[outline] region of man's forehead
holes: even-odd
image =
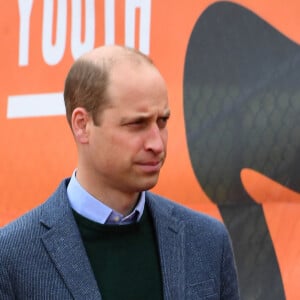
[[[117,111],[122,112],[122,114],[130,116],[131,115],[138,115],[148,117],[146,116],[157,115],[170,115],[170,108],[169,103],[167,98],[156,99],[158,100],[156,101],[131,101],[133,102],[120,99],[116,101],[116,98],[112,97],[108,103],[107,102],[106,108],[109,110],[113,110]]]
[[[167,100],[163,100],[165,101],[161,101],[154,103],[156,104],[150,103],[142,103],[136,102],[131,104],[127,102],[125,103],[123,102],[118,105],[115,106],[115,109],[120,110],[124,115],[133,116],[139,116],[147,118],[155,115],[160,116],[164,115],[169,115],[170,113],[170,108]]]

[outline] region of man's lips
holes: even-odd
[[[162,165],[162,161],[161,160],[159,161],[154,161],[140,162],[136,164],[145,172],[148,173],[158,172],[160,169]]]

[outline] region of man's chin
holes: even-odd
[[[143,182],[141,184],[139,188],[139,192],[147,190],[149,190],[155,187],[158,181],[158,176],[157,176],[155,177],[154,177],[150,179],[146,180]]]

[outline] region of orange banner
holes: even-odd
[[[167,81],[172,115],[169,125],[168,157],[159,181],[154,191],[192,208],[209,214],[223,221],[228,227],[235,247],[239,247],[232,219],[222,206],[236,207],[243,197],[243,204],[261,207],[260,217],[266,224],[265,229],[269,237],[275,261],[279,268],[278,275],[282,283],[286,299],[299,299],[298,279],[300,275],[299,235],[300,229],[298,218],[300,214],[299,175],[297,168],[300,164],[297,155],[300,125],[295,122],[300,110],[300,94],[293,82],[293,73],[297,78],[300,35],[300,2],[293,0],[282,1],[252,0],[242,0],[231,2],[204,0],[173,1],[169,0],[71,0],[21,0],[6,2],[2,1],[0,5],[2,52],[1,58],[0,121],[1,126],[0,225],[4,225],[45,200],[56,187],[62,178],[70,176],[76,165],[76,149],[64,115],[64,108],[62,95],[65,76],[72,62],[83,53],[99,45],[115,43],[135,47],[150,55]],[[227,47],[229,31],[222,31],[226,26],[234,28],[247,40],[253,39],[252,28],[256,35],[267,34],[260,38],[276,45],[256,66],[262,68],[256,73],[256,67],[237,78],[236,86],[228,86],[218,77],[224,70],[231,75],[230,66],[225,70],[228,59],[234,61],[241,59],[236,66],[251,59],[249,54],[243,56],[240,49]],[[206,87],[198,91],[200,101],[209,93],[218,93],[227,101],[218,112],[211,99],[206,107],[212,106],[206,116],[198,117],[195,106],[188,104],[196,87],[202,85]],[[197,63],[196,49],[205,54],[204,48],[225,45],[219,70],[207,63],[211,61],[218,61],[218,57],[201,58],[206,63],[197,83],[192,65]],[[224,155],[228,140],[221,144],[214,144],[219,129],[216,117],[227,128],[219,137],[224,137],[238,129],[230,138],[235,147],[228,150],[229,156]],[[214,151],[223,149],[224,156],[212,163],[202,151],[206,144],[208,154],[214,157]],[[252,61],[264,53],[258,41],[257,46],[251,49]],[[248,26],[245,32],[234,23],[242,14]],[[194,133],[190,120],[194,109],[195,121],[202,120],[203,128],[196,125]],[[239,181],[239,191],[228,192],[229,185]],[[242,136],[243,131],[250,121],[252,130],[248,136]],[[274,63],[268,63],[269,56],[278,59],[277,69],[271,69]],[[233,115],[240,114],[239,123],[230,123]],[[225,14],[232,16],[226,24],[221,23]],[[242,161],[234,170],[229,167],[238,160]],[[196,148],[207,133],[207,141]],[[225,167],[224,176],[218,169],[221,165]],[[212,185],[217,179],[225,185]],[[232,56],[225,56],[226,49],[230,49]],[[253,147],[256,136],[262,137]],[[212,41],[208,47],[207,35]],[[245,111],[252,112],[251,119]],[[231,182],[231,172],[236,172]],[[214,29],[206,29],[209,23]],[[282,78],[290,78],[286,84]],[[253,82],[260,75],[259,82]],[[242,285],[248,278],[242,278]],[[200,38],[195,40],[196,33]]]

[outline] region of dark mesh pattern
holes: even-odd
[[[300,146],[300,124],[299,120],[300,110],[300,47],[288,40],[273,28],[251,13],[240,8],[238,13],[234,13],[232,4],[225,5],[219,4],[218,14],[213,16],[217,9],[210,9],[200,17],[193,31],[186,57],[184,84],[184,109],[189,150],[194,170],[201,185],[212,200],[218,204],[250,202],[249,198],[241,185],[240,172],[243,168],[248,167],[258,171],[294,190],[300,191],[299,178],[300,156],[296,156]]]
[[[217,2],[208,8],[200,17],[194,27],[189,43],[186,55],[184,75],[184,109],[186,133],[190,157],[194,171],[199,183],[211,200],[218,205],[220,212],[232,238],[240,281],[241,299],[257,299],[262,300],[285,299],[284,290],[279,267],[262,206],[255,203],[246,192],[241,182],[240,173],[243,168],[250,168],[259,172],[295,191],[300,191],[299,179],[300,161],[299,151],[300,143],[300,48],[270,25],[245,8],[229,2]]]

